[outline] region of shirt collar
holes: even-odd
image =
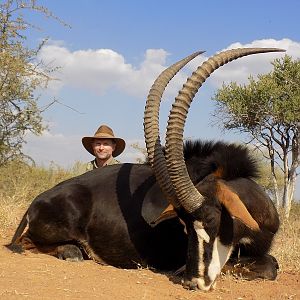
[[[114,159],[112,156],[102,167],[109,165]],[[94,170],[95,168],[99,168],[97,165],[96,160],[95,158],[92,162]]]

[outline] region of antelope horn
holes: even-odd
[[[241,57],[253,54],[271,52],[281,52],[286,50],[275,48],[237,48],[239,49],[228,50],[215,55],[202,64],[187,80],[183,87],[176,98],[169,115],[166,138],[166,156],[167,166],[172,183],[177,195],[177,199],[187,212],[192,213],[202,205],[204,198],[195,187],[189,177],[184,160],[183,151],[183,135],[184,125],[190,105],[196,93],[201,86],[210,75],[210,74],[221,66],[231,61]]]
[[[176,195],[174,190],[168,173],[165,159],[160,142],[159,131],[159,112],[162,95],[166,87],[170,81],[187,63],[200,54],[205,51],[197,52],[177,62],[162,72],[157,78],[153,84],[148,95],[144,113],[144,133],[149,162],[153,170],[157,180],[167,199],[174,207],[179,207],[179,204],[176,198]]]

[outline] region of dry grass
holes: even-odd
[[[37,195],[58,183],[66,179],[77,175],[82,166],[78,163],[70,170],[65,170],[57,166],[53,166],[49,168],[37,167],[32,167],[19,162],[14,162],[5,167],[0,168],[0,236],[4,237],[12,234],[12,229],[16,228],[22,216],[29,204]],[[284,220],[282,217],[280,230],[276,236],[272,249],[271,254],[275,256],[279,262],[281,271],[288,272],[300,272],[300,250],[300,204],[294,204],[293,204],[289,220]]]
[[[300,263],[299,265],[300,257],[300,218],[299,220],[300,212],[300,203],[293,203],[289,219],[287,220],[283,217],[281,217],[281,223],[279,231],[276,236],[273,245],[272,249],[271,254],[275,256],[279,263],[281,271],[292,272],[300,272]],[[283,212],[279,214],[282,216],[285,214]]]
[[[54,165],[49,168],[37,167],[29,166],[21,162],[13,162],[3,167],[0,168],[0,235],[3,236],[11,227],[15,228],[28,206],[37,195],[53,186],[59,182],[76,175],[74,170],[66,170]]]

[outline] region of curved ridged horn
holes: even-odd
[[[169,115],[166,138],[166,158],[168,171],[172,181],[173,186],[176,192],[177,199],[187,212],[191,213],[201,206],[204,198],[195,187],[189,177],[184,160],[183,151],[183,135],[184,125],[190,105],[196,93],[201,86],[210,75],[210,74],[221,66],[231,61],[241,57],[253,54],[271,52],[281,52],[286,50],[275,48],[240,48],[236,49],[225,51],[215,55],[202,64],[187,80],[183,87],[176,98]]]
[[[182,68],[190,61],[203,52],[197,52],[179,61],[168,68],[159,75],[153,84],[148,95],[144,113],[144,133],[149,162],[153,170],[157,180],[167,200],[175,207],[179,207],[179,203],[177,202],[176,195],[174,190],[168,173],[165,159],[160,142],[159,129],[159,112],[162,95],[166,87],[170,81],[178,72]]]

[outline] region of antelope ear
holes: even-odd
[[[175,210],[174,211],[174,206],[171,204],[169,204],[167,208],[163,211],[157,219],[152,222],[152,225],[156,226],[157,225],[161,222],[165,220],[166,220],[177,217],[177,214]]]
[[[246,207],[237,194],[230,189],[225,183],[219,180],[217,180],[216,188],[217,198],[220,202],[220,203],[224,205],[227,210],[232,217],[237,218],[247,226],[253,230],[258,231],[260,230],[258,223],[255,221],[249,212]]]
[[[166,200],[158,184],[154,184],[148,191],[143,201],[141,212],[141,215],[150,227],[154,227],[163,221],[177,216],[176,212],[174,211],[174,207]]]

